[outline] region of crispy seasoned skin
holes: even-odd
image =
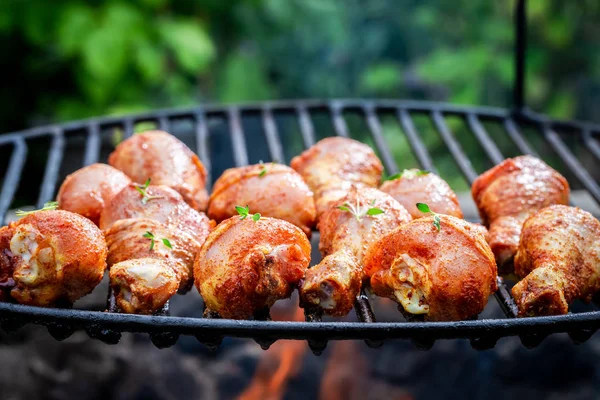
[[[196,239],[187,233],[154,220],[141,218],[118,220],[111,228],[105,231],[106,243],[108,247],[108,255],[107,262],[110,269],[115,264],[130,260],[142,258],[157,258],[171,261],[170,267],[174,269],[180,290],[185,291],[192,283],[194,258],[201,245]],[[154,245],[151,249],[151,238],[143,236],[148,232],[154,235]],[[164,243],[163,239],[167,240],[171,247]]]
[[[137,134],[119,144],[109,157],[109,164],[127,174],[134,182],[143,183],[150,178],[153,185],[166,185],[179,192],[190,206],[197,210],[205,211],[208,201],[208,196],[205,186],[207,173],[202,163],[194,153],[183,143],[168,133],[161,131],[149,131]]]
[[[91,291],[101,282],[106,266],[107,248],[101,231],[89,220],[77,214],[60,210],[39,211],[29,215],[0,229],[0,269],[0,275],[5,293],[9,288],[11,298],[22,304],[42,306],[54,306],[58,304],[71,304]]]
[[[560,205],[555,205],[540,210],[525,221],[517,254],[514,262],[516,274],[524,278],[511,289],[519,310],[519,316],[528,316],[566,314],[570,303],[576,299],[590,301],[595,292],[600,291],[600,222],[589,213],[578,208]]]
[[[57,197],[60,209],[73,212],[88,218],[98,225],[102,209],[109,203],[113,196],[120,192],[126,186],[131,183],[129,177],[122,172],[108,165],[97,163],[82,168],[67,176],[60,188]]]
[[[153,197],[144,204],[142,200],[142,196],[136,189],[135,184],[130,184],[113,197],[112,201],[103,209],[100,219],[100,229],[107,230],[120,220],[134,218],[148,218],[178,229],[190,235],[197,240],[199,244],[203,243],[214,224],[204,213],[196,211],[187,204],[179,193],[166,186],[158,186],[150,185],[146,190],[146,194]]]
[[[324,258],[319,264],[307,270],[304,281],[300,288],[300,295],[303,303],[321,307],[328,315],[341,316],[345,315],[351,310],[362,285],[364,274],[362,266],[364,254],[371,244],[378,240],[381,236],[410,221],[411,217],[407,210],[389,195],[373,188],[353,188],[338,204],[348,204],[352,211],[345,211],[333,206],[323,214],[318,224],[318,228],[321,234],[319,248]],[[370,208],[376,208],[384,212],[377,215],[365,215]]]
[[[318,219],[331,206],[337,204],[353,186],[366,187],[377,187],[381,179],[383,168],[380,160],[369,146],[351,139],[340,137],[330,137],[324,139],[291,160],[291,167],[301,175],[314,193]]]
[[[272,306],[276,300],[289,297],[293,289],[303,276],[310,262],[311,247],[306,235],[298,227],[282,220],[262,216],[257,222],[249,218],[242,220],[237,216],[223,221],[209,235],[196,258],[194,266],[195,283],[206,304],[208,310],[218,312],[223,318],[240,319],[247,319],[262,309]]]
[[[438,321],[461,320],[475,316],[483,310],[489,297],[497,288],[496,276],[497,270],[493,254],[480,229],[461,219],[445,215],[438,215],[440,222],[440,231],[434,224],[434,216],[428,216],[414,220],[385,235],[369,248],[364,261],[365,273],[369,276],[373,292],[380,296],[390,298],[399,303],[405,313],[424,316],[426,321]]]
[[[227,169],[215,183],[212,192],[207,214],[218,222],[233,216],[237,215],[235,205],[248,206],[253,213],[259,213],[264,216],[282,219],[299,227],[310,237],[311,231],[315,224],[316,213],[312,191],[308,187],[300,175],[290,167],[274,163]]]
[[[421,171],[417,169],[411,169],[409,170],[404,170],[401,176],[397,179],[385,181],[379,189],[389,194],[408,210],[408,211],[414,219],[423,217],[428,214],[420,212],[416,206],[417,203],[424,203],[428,205],[431,210],[439,214],[451,215],[463,219],[463,215],[457,197],[446,181],[434,173]]]
[[[166,302],[174,295],[180,283],[176,272],[177,268],[171,260],[152,258],[140,258],[120,262],[113,265],[110,269],[110,281],[118,308],[126,313],[143,314],[149,314],[163,307]]]
[[[568,204],[569,198],[569,185],[565,178],[542,161],[532,156],[520,156],[512,159],[508,159],[479,176],[474,182],[472,188],[472,195],[484,224],[489,227],[489,243],[495,255],[497,263],[501,273],[512,273],[512,263],[519,244],[519,240],[523,223],[530,215],[547,206],[555,204]]]

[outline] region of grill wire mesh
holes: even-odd
[[[567,177],[575,190],[574,205],[581,205],[598,216],[600,197],[597,164],[600,159],[600,126],[579,122],[554,121],[535,114],[515,116],[505,109],[477,107],[459,107],[446,104],[390,100],[334,100],[330,101],[299,101],[230,106],[207,106],[181,110],[166,110],[126,117],[93,119],[0,135],[0,173],[3,178],[0,196],[0,219],[4,224],[10,209],[34,203],[38,208],[55,196],[57,188],[64,176],[83,166],[104,161],[116,143],[134,134],[135,130],[153,127],[173,133],[195,150],[209,171],[209,185],[227,167],[245,165],[263,160],[289,163],[290,158],[328,134],[360,138],[373,146],[390,176],[403,168],[418,167],[439,173],[445,178],[462,176],[464,189],[484,170],[508,157],[527,153],[543,158]],[[253,338],[265,349],[278,339],[307,340],[312,350],[318,355],[331,339],[361,339],[374,348],[391,338],[411,338],[418,348],[429,349],[437,339],[468,338],[475,349],[493,348],[498,338],[518,334],[526,347],[536,347],[548,334],[567,331],[574,342],[585,342],[600,326],[600,312],[594,304],[582,307],[582,311],[560,316],[517,319],[515,304],[503,279],[498,277],[499,289],[495,296],[505,318],[433,323],[413,322],[376,322],[376,312],[364,292],[356,301],[355,310],[358,322],[322,321],[320,315],[312,310],[305,310],[306,322],[271,322],[267,313],[252,321],[239,321],[171,316],[167,307],[155,316],[141,316],[87,310],[47,309],[0,302],[0,327],[9,333],[27,323],[44,324],[55,339],[62,340],[78,329],[107,343],[118,343],[122,332],[147,332],[157,347],[173,346],[180,335],[193,335],[210,348],[216,348],[225,336]],[[388,142],[402,143],[406,159],[395,158]],[[257,127],[262,135],[249,136],[248,131]],[[439,161],[448,154],[453,166]]]

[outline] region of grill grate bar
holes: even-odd
[[[97,162],[99,158],[100,148],[101,144],[100,139],[100,134],[99,127],[97,123],[93,122],[89,126],[87,130],[87,137],[85,150],[84,157],[83,166],[87,166],[93,164]]]
[[[430,155],[426,147],[418,134],[411,117],[409,113],[406,109],[398,109],[397,114],[397,118],[417,159],[421,166],[421,168],[432,172],[437,172]]]
[[[271,159],[272,160],[280,163],[284,163],[285,159],[283,151],[276,124],[274,119],[273,114],[270,108],[265,108],[263,111],[263,125]]]
[[[434,109],[431,114],[431,115],[435,125],[442,138],[463,174],[471,185],[478,175],[473,168],[469,159],[462,149],[460,145],[448,127],[441,112]]]
[[[194,115],[195,122],[196,128],[196,141],[197,153],[200,159],[204,165],[207,171],[207,180],[206,185],[208,191],[211,187],[211,161],[209,153],[208,136],[208,132],[205,114],[201,111],[197,111]]]
[[[467,121],[468,125],[471,130],[475,135],[477,139],[482,146],[488,157],[494,164],[498,164],[502,162],[505,158],[493,140],[492,140],[480,121],[476,114],[468,113],[467,116]]]
[[[8,169],[4,177],[4,181],[0,195],[0,221],[3,225],[8,210],[11,204],[17,189],[19,185],[21,173],[27,156],[27,145],[23,139],[18,139],[14,141],[14,148],[12,152]]]
[[[506,131],[521,153],[534,156],[539,158],[539,154],[534,150],[520,132],[515,122],[510,118],[504,119],[504,127]]]
[[[45,169],[45,173],[43,179],[40,189],[40,194],[37,203],[37,207],[40,208],[47,202],[53,199],[57,182],[59,171],[63,156],[65,144],[63,132],[61,129],[56,129],[53,134],[53,138],[48,157]]]
[[[247,148],[241,123],[239,109],[234,107],[228,109],[228,114],[230,122],[230,134],[231,136],[234,160],[236,167],[244,166],[249,164],[247,150]]]
[[[304,143],[305,148],[308,148],[315,144],[315,138],[314,127],[311,120],[309,113],[304,105],[299,105],[296,109],[298,115],[299,123]]]
[[[600,203],[600,188],[594,179],[585,168],[577,159],[575,156],[556,132],[545,125],[543,128],[544,135],[550,144],[554,149],[562,160],[566,163],[577,178],[591,194],[599,205]]]
[[[364,108],[365,115],[367,120],[367,124],[375,142],[375,144],[381,156],[383,163],[388,174],[391,175],[398,172],[398,167],[384,137],[381,125],[378,117],[374,110],[374,105],[370,105]]]
[[[350,138],[347,125],[343,117],[342,112],[342,107],[337,103],[332,103],[330,107],[331,116],[334,128],[337,135],[343,137]]]
[[[134,134],[134,119],[132,118],[125,118],[123,122],[124,135],[124,139],[126,139],[130,137]]]
[[[588,149],[596,158],[596,159],[600,160],[600,145],[597,140],[594,139],[591,134],[589,130],[590,129],[584,129],[583,134],[584,142]]]
[[[158,118],[158,126],[160,130],[169,132],[169,127],[170,125],[168,117],[167,117],[163,115]]]

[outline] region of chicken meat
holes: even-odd
[[[179,192],[190,206],[197,210],[205,211],[208,201],[208,194],[205,187],[207,174],[204,166],[195,154],[183,143],[168,133],[161,131],[148,131],[143,133],[137,134],[119,144],[109,157],[109,164],[122,171],[131,178],[134,182],[143,183],[150,179],[152,184],[168,186]]]
[[[458,218],[463,218],[463,214],[460,207],[457,196],[450,187],[447,182],[437,175],[433,173],[416,169],[404,170],[398,178],[386,181],[381,185],[380,190],[389,194],[408,210],[408,211],[414,219],[424,217],[426,214],[418,210],[416,203],[425,203],[436,213],[454,216]]]
[[[529,217],[524,223],[518,250],[514,261],[515,273],[523,279],[513,287],[512,293],[519,310],[519,316],[532,316],[566,314],[570,303],[577,298],[589,301],[600,288],[600,222],[589,213],[578,208],[561,205],[554,205],[545,208]]]
[[[489,243],[495,256],[500,272],[504,274],[511,273],[513,269],[513,259],[519,245],[519,241],[523,224],[528,217],[544,207],[555,204],[569,204],[569,186],[567,180],[560,174],[542,161],[532,156],[520,156],[515,158],[506,160],[479,176],[474,182],[472,188],[472,195],[484,224],[489,228]]]
[[[125,219],[142,218],[152,219],[186,233],[194,238],[198,243],[202,244],[214,226],[214,222],[209,219],[203,212],[198,212],[189,206],[178,192],[166,186],[157,186],[151,185],[145,188],[146,202],[144,202],[144,196],[138,191],[140,187],[135,184],[131,184],[121,190],[103,210],[100,217],[100,229],[106,230],[112,227],[117,221]]]
[[[368,249],[364,261],[365,274],[370,278],[371,287],[375,295],[389,298],[399,303],[401,311],[409,316],[420,315],[427,321],[441,321],[462,320],[474,317],[482,311],[487,303],[489,296],[497,290],[497,270],[494,256],[481,231],[472,224],[456,217],[444,215],[430,215],[412,221],[383,236]]]
[[[122,172],[108,165],[97,163],[82,168],[66,177],[61,186],[58,193],[57,200],[59,208],[79,214],[89,219],[97,225],[99,224],[100,214],[105,205],[109,203],[113,196],[120,192],[122,189],[131,183],[130,178]]]
[[[320,141],[300,155],[293,158],[290,166],[301,175],[314,193],[316,210],[318,219],[330,206],[338,205],[340,199],[346,196],[351,187],[378,187],[380,182],[383,169],[381,162],[370,147],[357,141],[342,137],[329,137]]]
[[[90,220],[71,212],[60,210],[34,212],[0,229],[0,290],[4,292],[3,296],[4,300],[12,299],[22,304],[41,306],[68,306],[94,289],[100,282],[106,269],[107,247],[102,233]]]
[[[208,312],[217,312],[222,318],[239,319],[246,319],[271,306],[279,299],[288,298],[303,276],[310,262],[310,242],[302,230],[289,222],[274,218],[262,217],[257,220],[235,216],[220,223],[209,235],[196,258],[194,266],[194,274],[196,287],[204,299]]]
[[[300,287],[300,295],[303,304],[320,307],[327,315],[344,316],[350,311],[361,288],[364,277],[363,266],[363,258],[368,247],[383,235],[410,221],[411,217],[407,210],[391,196],[377,189],[366,187],[353,187],[344,199],[339,200],[339,207],[332,207],[321,216],[318,225],[320,235],[319,249],[323,257],[319,264],[307,270],[304,280]]]
[[[253,212],[257,212],[264,216],[282,219],[296,225],[310,237],[311,231],[315,224],[316,213],[312,191],[308,187],[300,175],[290,167],[274,163],[269,163],[229,169],[224,172],[214,185],[209,204],[208,211],[208,216],[219,222],[236,215],[235,205],[248,206]]]

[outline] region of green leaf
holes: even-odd
[[[244,207],[240,206],[235,206],[235,208],[239,215],[246,216],[247,216],[249,212],[249,208],[248,206]]]
[[[434,217],[434,225],[437,229],[439,231],[441,230],[441,226],[440,222],[441,222],[440,218],[438,214],[435,214]]]
[[[364,90],[379,93],[387,93],[392,92],[401,84],[401,77],[400,75],[401,67],[393,63],[381,63],[370,67],[365,70],[361,78],[361,86]]]
[[[199,22],[182,20],[177,21],[169,20],[164,20],[159,25],[159,31],[165,43],[173,52],[180,66],[190,74],[198,74],[205,71],[214,58],[216,52],[210,36]]]
[[[383,181],[388,181],[395,180],[402,177],[402,173],[397,173],[383,179]]]
[[[267,100],[275,97],[274,90],[269,79],[267,68],[262,65],[260,56],[255,54],[246,54],[238,51],[227,58],[218,76],[217,85],[219,99],[223,102],[229,103],[234,102],[248,101]]]
[[[72,55],[80,50],[90,32],[94,31],[97,27],[98,22],[91,7],[81,4],[69,4],[62,12],[58,19],[57,43],[61,51],[67,55]]]
[[[344,206],[338,206],[337,208],[343,211],[350,212],[350,210],[347,206],[343,205]]]
[[[378,208],[371,208],[365,213],[370,216],[382,214],[384,213],[384,211]]]
[[[44,204],[43,208],[42,208],[38,210],[27,211],[17,210],[15,214],[20,217],[21,217],[35,213],[39,211],[45,211],[54,210],[58,208],[58,202],[54,201],[49,201]]]
[[[136,44],[135,49],[135,64],[138,70],[147,82],[152,83],[157,83],[161,81],[165,59],[164,55],[160,48],[153,43],[147,40],[143,40]]]
[[[416,203],[416,208],[417,206],[418,210],[424,213],[428,213],[432,212],[427,204],[423,203]]]
[[[252,218],[254,221],[258,221],[261,217],[261,214],[259,213],[255,213],[252,217]]]
[[[155,243],[155,242],[154,238],[151,239],[150,248],[148,249],[153,250]]]
[[[163,244],[167,247],[172,249],[172,246],[169,240],[165,238],[163,238],[162,241]]]
[[[148,231],[142,236],[145,238],[154,238],[154,236],[152,232]]]
[[[123,76],[127,62],[127,48],[125,39],[122,35],[118,34],[109,26],[105,26],[91,32],[83,42],[82,57],[83,55],[83,67],[92,79],[96,79],[101,81],[91,82],[95,85],[103,85],[116,83]]]
[[[147,178],[147,180],[145,182],[143,187],[146,188],[148,188],[150,184],[151,180],[151,178]]]
[[[266,173],[267,171],[265,167],[263,167],[263,168],[260,172],[258,176],[261,177],[263,177]]]

